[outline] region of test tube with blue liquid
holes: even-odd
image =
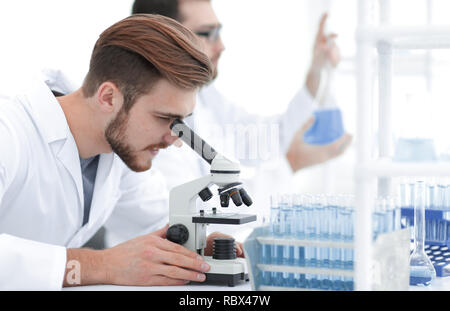
[[[305,234],[304,230],[305,226],[304,205],[304,201],[306,202],[306,195],[295,194],[293,198],[294,222],[294,233],[297,240],[305,240]],[[305,248],[302,246],[295,246],[294,249],[294,265],[303,267],[305,264]],[[295,284],[296,287],[305,288],[306,284],[305,274],[296,273],[294,274]]]
[[[319,241],[328,242],[329,240],[329,228],[330,216],[328,204],[327,196],[323,195],[319,195],[317,199],[318,201],[318,209],[316,215],[318,222],[318,233],[317,237]],[[330,247],[318,247],[318,253],[317,268],[329,268],[330,254]],[[322,289],[331,289],[331,281],[329,275],[320,274],[318,275],[319,287]]]
[[[337,243],[341,241],[341,234],[340,230],[342,221],[340,215],[340,210],[344,204],[344,196],[340,195],[341,196],[330,196],[328,199],[328,203],[330,219],[329,222],[330,241]],[[330,256],[329,267],[332,269],[342,269],[341,259],[342,249],[337,247],[330,248]],[[332,284],[332,290],[343,290],[343,281],[341,276],[337,275],[330,276]]]
[[[279,195],[272,195],[271,198],[271,216],[272,236],[275,238],[281,238],[281,216],[279,203],[281,199]],[[269,245],[271,252],[271,264],[282,264],[282,252],[283,250],[281,245],[277,245],[273,244],[274,245]],[[271,272],[271,284],[276,285],[282,286],[282,272]]]
[[[432,209],[436,208],[436,185],[432,182],[431,182],[427,184],[427,200],[426,209]]]
[[[270,244],[262,243],[261,246],[261,263],[264,264],[271,264],[271,246]],[[265,216],[263,216],[263,222],[262,224],[264,228],[263,235],[266,236],[272,236],[272,228],[270,216],[269,217]],[[260,276],[261,280],[261,284],[266,285],[270,285],[271,279],[271,272],[265,270],[261,270],[261,274]]]
[[[293,220],[294,211],[292,205],[291,195],[286,194],[281,197],[280,206],[280,225],[281,237],[285,239],[294,239],[293,229],[294,219]],[[282,259],[281,261],[284,266],[293,265],[294,257],[294,246],[288,245],[282,245]],[[284,286],[294,286],[294,273],[283,272],[283,282],[282,282]]]
[[[396,208],[395,199],[392,197],[386,197],[386,216],[385,214],[386,220],[386,232],[391,232],[395,231],[397,226],[396,225],[395,220],[396,222]]]
[[[316,224],[314,212],[314,207],[313,202],[314,198],[309,195],[305,201],[304,209],[305,217],[305,230],[304,228],[305,235],[306,240],[316,240]],[[305,246],[305,266],[308,267],[316,268],[316,247],[312,246]],[[306,286],[313,289],[317,282],[317,275],[313,274],[306,274],[305,276]]]
[[[436,205],[433,207],[437,209],[442,209],[445,207],[446,201],[446,195],[447,197],[446,190],[446,185],[441,182],[440,181],[437,185],[436,190]]]
[[[448,210],[450,209],[450,184],[447,183],[446,186],[446,201],[445,208],[443,209]]]
[[[343,242],[353,242],[354,218],[354,197],[349,195],[350,196],[346,196],[345,205],[341,211],[342,222],[341,233],[342,238]],[[343,265],[344,270],[353,270],[354,250],[351,248],[344,248],[343,253],[343,260],[342,258]],[[353,277],[348,277],[343,277],[345,290],[353,290]]]
[[[407,185],[408,190],[407,195],[407,199],[408,205],[406,205],[410,208],[414,208],[415,198],[415,182],[411,181],[409,181]],[[411,231],[411,239],[415,238],[414,237],[414,233],[412,229]]]
[[[374,209],[372,215],[373,238],[373,240],[377,240],[376,239],[381,232],[382,234],[383,228],[383,207],[382,200],[381,198],[377,198],[376,200],[375,198],[375,204]]]

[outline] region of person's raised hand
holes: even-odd
[[[329,160],[337,157],[345,152],[352,140],[352,135],[346,133],[341,137],[332,143],[325,145],[313,145],[309,144],[304,141],[304,133],[314,124],[314,117],[311,117],[295,134],[292,140],[289,148],[286,157],[294,173],[300,169],[325,162]]]

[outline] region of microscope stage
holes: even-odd
[[[248,223],[256,220],[256,215],[247,214],[229,213],[212,213],[208,214],[204,213],[206,214],[201,214],[197,216],[192,216],[192,223],[219,224],[236,224],[236,225]]]

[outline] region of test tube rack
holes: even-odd
[[[271,247],[281,248],[290,247],[324,249],[332,249],[342,251],[354,251],[354,242],[344,242],[317,240],[304,240],[274,237],[269,234],[267,227],[257,227],[243,244],[245,255],[249,269],[249,276],[251,284],[253,290],[315,290],[325,290],[350,291],[355,289],[354,284],[355,271],[352,260],[350,265],[344,263],[336,264],[330,261],[326,263],[318,260],[312,265],[301,261],[297,263],[287,262],[282,262],[277,258],[267,258],[264,254],[264,248]],[[406,290],[409,285],[409,229],[403,229],[379,235],[374,243],[374,263],[372,288],[378,290]]]
[[[450,276],[450,253],[448,249],[450,246],[450,210],[446,209],[427,209],[425,211],[425,249],[436,270],[436,275],[440,277]],[[414,208],[410,207],[401,207],[402,227],[414,227]],[[410,240],[414,240],[412,236]]]

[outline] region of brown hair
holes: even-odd
[[[94,95],[98,88],[103,82],[110,81],[117,85],[124,97],[124,110],[128,111],[139,96],[149,92],[152,86],[161,78],[166,79],[174,85],[186,89],[194,89],[203,85],[210,81],[212,77],[212,66],[207,56],[202,52],[195,36],[192,32],[174,20],[159,15],[137,14],[126,18],[111,26],[101,34],[94,47],[90,63],[89,71],[84,81],[82,88],[84,96],[89,97]]]

